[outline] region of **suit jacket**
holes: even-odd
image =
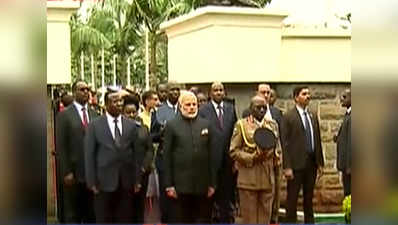
[[[135,151],[135,144],[137,140],[137,131],[136,124],[132,121],[122,116],[122,131],[121,144],[120,148],[116,148],[112,134],[109,127],[106,115],[103,115],[90,123],[85,140],[85,165],[87,181],[87,185],[91,187],[95,185],[102,191],[109,192],[113,192],[118,188],[120,179],[123,188],[127,190],[132,188],[135,184],[139,184],[141,181],[140,171],[138,166],[137,151]]]
[[[56,130],[56,146],[57,154],[59,157],[62,178],[69,173],[73,173],[75,177],[78,181],[83,182],[85,181],[84,158],[84,138],[86,131],[82,124],[82,121],[78,111],[74,104],[72,104],[57,115]],[[89,107],[87,111],[90,123],[99,115]]]
[[[298,111],[296,106],[284,115],[282,127],[282,131],[283,159],[283,168],[292,168],[293,170],[297,170],[304,169],[306,165],[307,158],[310,157],[306,149],[307,144],[306,139],[305,129]],[[324,164],[323,153],[321,143],[319,124],[317,116],[311,112],[309,112],[313,129],[314,143],[315,162],[317,166],[323,166]]]
[[[216,187],[216,169],[214,166],[214,160],[210,143],[214,136],[212,128],[208,121],[198,116],[193,119],[187,119],[179,115],[176,118],[167,122],[165,130],[164,157],[165,166],[164,171],[165,187],[176,187],[177,193],[188,194],[203,195],[207,194],[208,186]]]
[[[347,169],[351,169],[351,113],[347,113],[344,117],[343,121],[339,130],[337,138],[337,166],[338,170],[343,171]]]
[[[153,159],[153,153],[154,151],[152,141],[150,136],[148,130],[141,122],[133,121],[136,125],[137,131],[137,140],[135,143],[135,149],[137,153],[136,155],[137,157],[137,163],[141,169],[141,172],[145,173],[149,173],[151,168],[151,164]]]
[[[218,169],[226,167],[229,168],[232,166],[232,163],[229,156],[229,151],[231,139],[235,124],[237,120],[235,109],[233,105],[228,103],[224,101],[223,104],[223,129],[221,128],[218,120],[217,113],[211,101],[203,106],[199,109],[199,115],[203,118],[208,120],[213,127],[215,138],[212,140],[216,140],[211,144],[215,145],[212,148],[218,152],[216,157],[218,162],[216,166]]]
[[[166,103],[164,103],[158,108],[157,112],[152,114],[151,122],[151,127],[150,131],[151,137],[153,142],[157,142],[157,143],[161,142],[161,139],[163,135],[163,130],[166,123],[168,121],[172,119],[176,116],[176,114],[172,108]],[[177,110],[177,115],[178,113],[178,108]]]

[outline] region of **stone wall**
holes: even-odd
[[[322,83],[324,84],[308,84],[312,96],[312,100],[310,104],[310,110],[317,114],[320,122],[320,126],[325,165],[323,177],[317,182],[314,197],[314,208],[316,212],[341,212],[341,203],[343,199],[343,194],[342,185],[336,167],[336,145],[333,141],[333,136],[337,133],[345,111],[341,106],[339,102],[339,95],[350,85],[346,83],[334,84]],[[243,111],[249,104],[250,97],[254,95],[258,84],[224,84],[229,96],[235,99],[237,112],[239,117]],[[283,111],[286,111],[294,106],[294,102],[292,98],[292,94],[294,87],[302,84],[271,83],[271,86],[278,92],[278,99],[275,105]],[[284,182],[282,196],[282,208],[286,197],[286,182]],[[210,84],[201,84],[200,87],[207,93]],[[300,198],[298,203],[302,204],[302,199]]]

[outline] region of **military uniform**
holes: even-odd
[[[245,224],[269,224],[272,212],[272,205],[275,189],[274,161],[277,153],[281,152],[278,129],[278,125],[275,121],[264,118],[261,123],[257,121],[251,116],[240,120],[236,123],[232,137],[230,149],[230,155],[235,161],[238,172],[237,186],[239,190],[242,221]],[[272,131],[276,138],[276,148],[269,152],[262,160],[257,157],[259,150],[253,139],[256,128],[264,127]]]

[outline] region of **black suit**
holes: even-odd
[[[95,195],[95,209],[97,222],[102,223],[116,223],[114,222],[132,223],[132,213],[133,209],[132,196],[133,189],[136,184],[140,184],[141,180],[141,173],[138,165],[137,152],[135,149],[135,144],[137,140],[137,131],[136,124],[131,120],[121,117],[122,122],[120,147],[117,147],[111,132],[108,122],[106,114],[90,123],[85,141],[85,164],[87,183],[88,187],[97,186],[100,193]]]
[[[71,186],[62,186],[63,196],[59,196],[63,201],[63,206],[64,218],[61,219],[62,222],[71,223],[78,223],[82,222],[89,223],[95,222],[92,193],[86,188],[84,168],[84,138],[86,131],[84,127],[80,116],[78,110],[74,104],[72,104],[57,115],[56,130],[56,146],[57,156],[60,168],[59,174],[59,182],[63,185],[63,180],[66,175],[73,172],[74,177],[77,182]],[[88,107],[88,117],[90,122],[99,115]]]
[[[209,121],[199,117],[192,119],[187,119],[179,115],[174,119],[167,122],[165,129],[164,158],[165,165],[164,170],[165,187],[175,187],[179,199],[175,200],[176,211],[172,222],[177,223],[210,223],[211,209],[210,201],[207,197],[208,187],[216,187],[216,168],[214,165],[215,161],[210,142],[214,136]],[[164,192],[167,190],[160,190]]]
[[[218,164],[217,167],[217,184],[218,188],[215,197],[216,207],[218,210],[219,215],[217,217],[215,222],[228,223],[234,223],[234,213],[236,201],[235,195],[236,189],[236,174],[233,174],[233,162],[229,155],[230,142],[235,124],[237,120],[234,106],[224,101],[222,110],[223,118],[223,127],[221,127],[216,110],[211,101],[210,102],[202,106],[199,111],[199,115],[203,118],[207,119],[213,127],[214,133],[214,140],[212,148],[218,152],[217,157]]]
[[[314,223],[313,208],[312,200],[314,187],[317,174],[317,168],[324,165],[323,155],[320,135],[319,124],[316,114],[310,113],[310,121],[313,131],[313,152],[311,153],[307,150],[309,144],[307,140],[304,126],[302,120],[296,107],[295,107],[287,112],[283,119],[282,133],[283,155],[283,168],[292,168],[294,177],[292,180],[288,180],[287,187],[287,222],[296,222],[297,218],[297,203],[299,191],[303,185],[305,223]]]
[[[347,170],[351,170],[351,113],[347,113],[344,117],[343,122],[339,130],[337,137],[337,167],[339,171],[342,171],[343,179],[344,191],[344,195],[346,196],[351,194],[351,173],[347,173]]]

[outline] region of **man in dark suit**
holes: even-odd
[[[106,114],[98,118],[89,125],[87,135],[85,141],[85,167],[88,187],[92,190],[95,195],[95,211],[97,223],[135,223],[132,218],[134,207],[131,197],[141,189],[141,175],[139,166],[137,166],[137,158],[135,148],[135,143],[137,140],[137,132],[135,123],[121,115],[123,107],[123,100],[118,92],[107,92],[105,96]]]
[[[235,197],[236,187],[236,173],[233,173],[233,162],[229,155],[229,149],[232,135],[235,123],[237,121],[235,109],[233,105],[222,100],[225,96],[223,83],[216,82],[211,85],[210,95],[211,101],[201,107],[198,114],[203,118],[207,119],[213,127],[215,140],[217,140],[214,144],[213,149],[219,152],[218,158],[217,173],[218,171],[217,182],[218,190],[215,195],[215,206],[217,214],[214,222],[225,223],[234,223],[234,214],[236,201]]]
[[[155,161],[159,179],[159,189],[161,190],[165,188],[164,175],[164,157],[163,136],[164,128],[169,121],[175,118],[179,111],[178,108],[178,99],[180,95],[180,88],[178,84],[174,82],[169,82],[167,85],[168,94],[168,98],[166,102],[160,106],[152,118],[152,122],[150,131],[153,142],[160,143],[156,155],[156,161]],[[171,218],[171,214],[173,214],[173,205],[170,200],[166,195],[164,191],[160,191],[160,199],[161,221],[163,223],[169,223]]]
[[[62,222],[71,223],[95,223],[95,218],[93,204],[93,196],[86,186],[86,180],[84,168],[84,138],[88,124],[96,117],[98,116],[96,112],[91,109],[88,105],[89,93],[89,86],[83,81],[76,81],[72,86],[72,90],[74,97],[73,103],[57,116],[56,131],[56,151],[59,158],[60,170],[59,174],[61,179],[63,191],[63,204],[64,217]]]
[[[347,196],[351,194],[351,89],[346,89],[342,95],[340,100],[342,104],[342,106],[347,108],[347,110],[337,136],[335,137],[335,141],[337,144],[337,168],[342,174],[342,178],[344,190],[344,195]]]
[[[304,86],[299,86],[294,89],[293,94],[296,105],[285,114],[283,121],[282,135],[283,155],[283,162],[284,174],[287,179],[287,207],[286,222],[296,223],[297,219],[297,202],[300,189],[303,187],[304,206],[304,223],[314,223],[314,218],[313,205],[312,201],[314,188],[317,176],[321,176],[323,170],[324,162],[320,134],[319,124],[317,115],[308,111],[308,105],[310,101],[310,93],[308,87]]]
[[[165,157],[164,178],[166,188],[160,191],[166,192],[168,197],[174,200],[175,212],[171,223],[210,223],[211,217],[211,198],[215,192],[216,182],[216,168],[214,165],[214,152],[210,143],[214,137],[212,129],[209,121],[198,116],[197,101],[196,96],[191,92],[182,92],[179,101],[179,106],[181,114],[177,115],[174,119],[167,122],[165,130],[165,138],[164,151]]]

